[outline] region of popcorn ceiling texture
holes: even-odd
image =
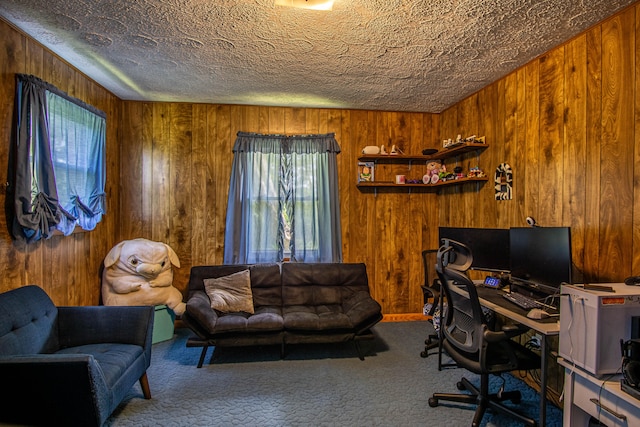
[[[269,0],[0,0],[0,15],[121,98],[128,100],[167,101],[402,111],[439,112],[636,1],[626,0],[336,0],[332,12],[277,7]]]

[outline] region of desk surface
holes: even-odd
[[[544,335],[558,335],[560,330],[559,317],[550,318],[538,320],[527,318],[526,315],[528,311],[523,309],[507,300],[500,294],[505,292],[494,288],[489,288],[482,286],[476,286],[480,304],[508,318],[540,333]],[[452,286],[451,289],[457,292],[466,293],[463,287]]]

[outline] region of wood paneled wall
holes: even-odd
[[[233,157],[232,148],[238,131],[287,134],[334,133],[342,151],[338,158],[344,262],[366,262],[374,297],[383,305],[385,313],[419,312],[423,299],[420,285],[424,282],[420,251],[437,240],[437,209],[435,194],[401,192],[361,192],[356,188],[357,158],[365,145],[398,145],[407,153],[420,153],[423,148],[434,146],[438,133],[438,116],[430,114],[295,108],[163,103],[124,102],[122,119],[121,218],[120,239],[143,237],[169,243],[181,259],[181,268],[174,271],[174,286],[185,290],[191,265],[222,263],[228,189]],[[386,174],[401,173],[421,178],[424,166],[413,166],[411,173],[406,166],[391,166]]]
[[[106,193],[109,212],[95,230],[89,233],[80,233],[67,237],[55,236],[48,240],[27,245],[13,242],[8,231],[5,215],[0,215],[0,263],[2,274],[0,278],[0,292],[30,284],[36,284],[44,288],[58,305],[82,305],[97,304],[99,300],[99,269],[104,256],[115,243],[119,213],[118,196],[120,159],[118,145],[120,100],[73,68],[37,43],[0,19],[0,142],[0,183],[7,183],[7,173],[9,146],[11,140],[15,90],[15,73],[34,74],[73,96],[82,100],[104,111],[107,115],[107,141],[106,145],[107,173]],[[4,206],[6,187],[1,184],[0,201]]]
[[[525,217],[532,216],[543,226],[570,226],[572,230],[572,247],[575,271],[583,274],[586,281],[621,281],[627,276],[640,274],[640,148],[640,96],[640,6],[625,10],[563,45],[549,52],[442,113],[441,118],[442,135],[469,134],[486,135],[491,146],[481,158],[481,167],[492,173],[501,162],[508,162],[514,170],[514,198],[510,201],[495,201],[492,185],[486,185],[476,194],[461,193],[456,189],[447,190],[445,196],[439,198],[439,225],[500,227],[525,226]]]

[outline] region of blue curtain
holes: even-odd
[[[9,209],[12,236],[16,239],[30,242],[45,238],[49,238],[56,229],[68,236],[77,224],[88,230],[93,229],[106,210],[104,193],[105,179],[105,136],[106,122],[104,113],[65,94],[53,86],[33,76],[18,74],[16,84],[15,132],[10,152],[8,203],[14,205]]]
[[[15,132],[14,144],[11,148],[13,160],[10,164],[13,175],[13,183],[10,182],[10,197],[13,201],[12,233],[15,238],[29,242],[38,240],[42,237],[48,238],[53,232],[60,221],[62,214],[59,207],[50,149],[50,137],[48,129],[48,119],[46,95],[46,89],[40,80],[32,76],[18,76],[16,93]]]
[[[291,208],[291,260],[302,262],[342,262],[342,249],[337,168],[337,155],[341,150],[332,134],[326,135],[295,137],[287,138],[285,145],[285,157],[290,164],[289,171],[290,175],[285,181],[287,208]]]
[[[285,252],[290,253],[291,261],[304,262],[342,262],[342,247],[336,155],[341,151],[333,134],[292,136],[258,134],[239,132],[234,148],[234,161],[231,174],[226,223],[224,262],[230,264],[277,262],[282,260]],[[291,246],[284,247],[288,240]]]

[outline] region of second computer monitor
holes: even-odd
[[[526,228],[510,228],[511,272],[511,278],[512,282],[524,284],[532,288],[536,288],[547,293],[556,293],[563,282],[571,283],[571,275],[572,265],[570,227],[528,227]]]

